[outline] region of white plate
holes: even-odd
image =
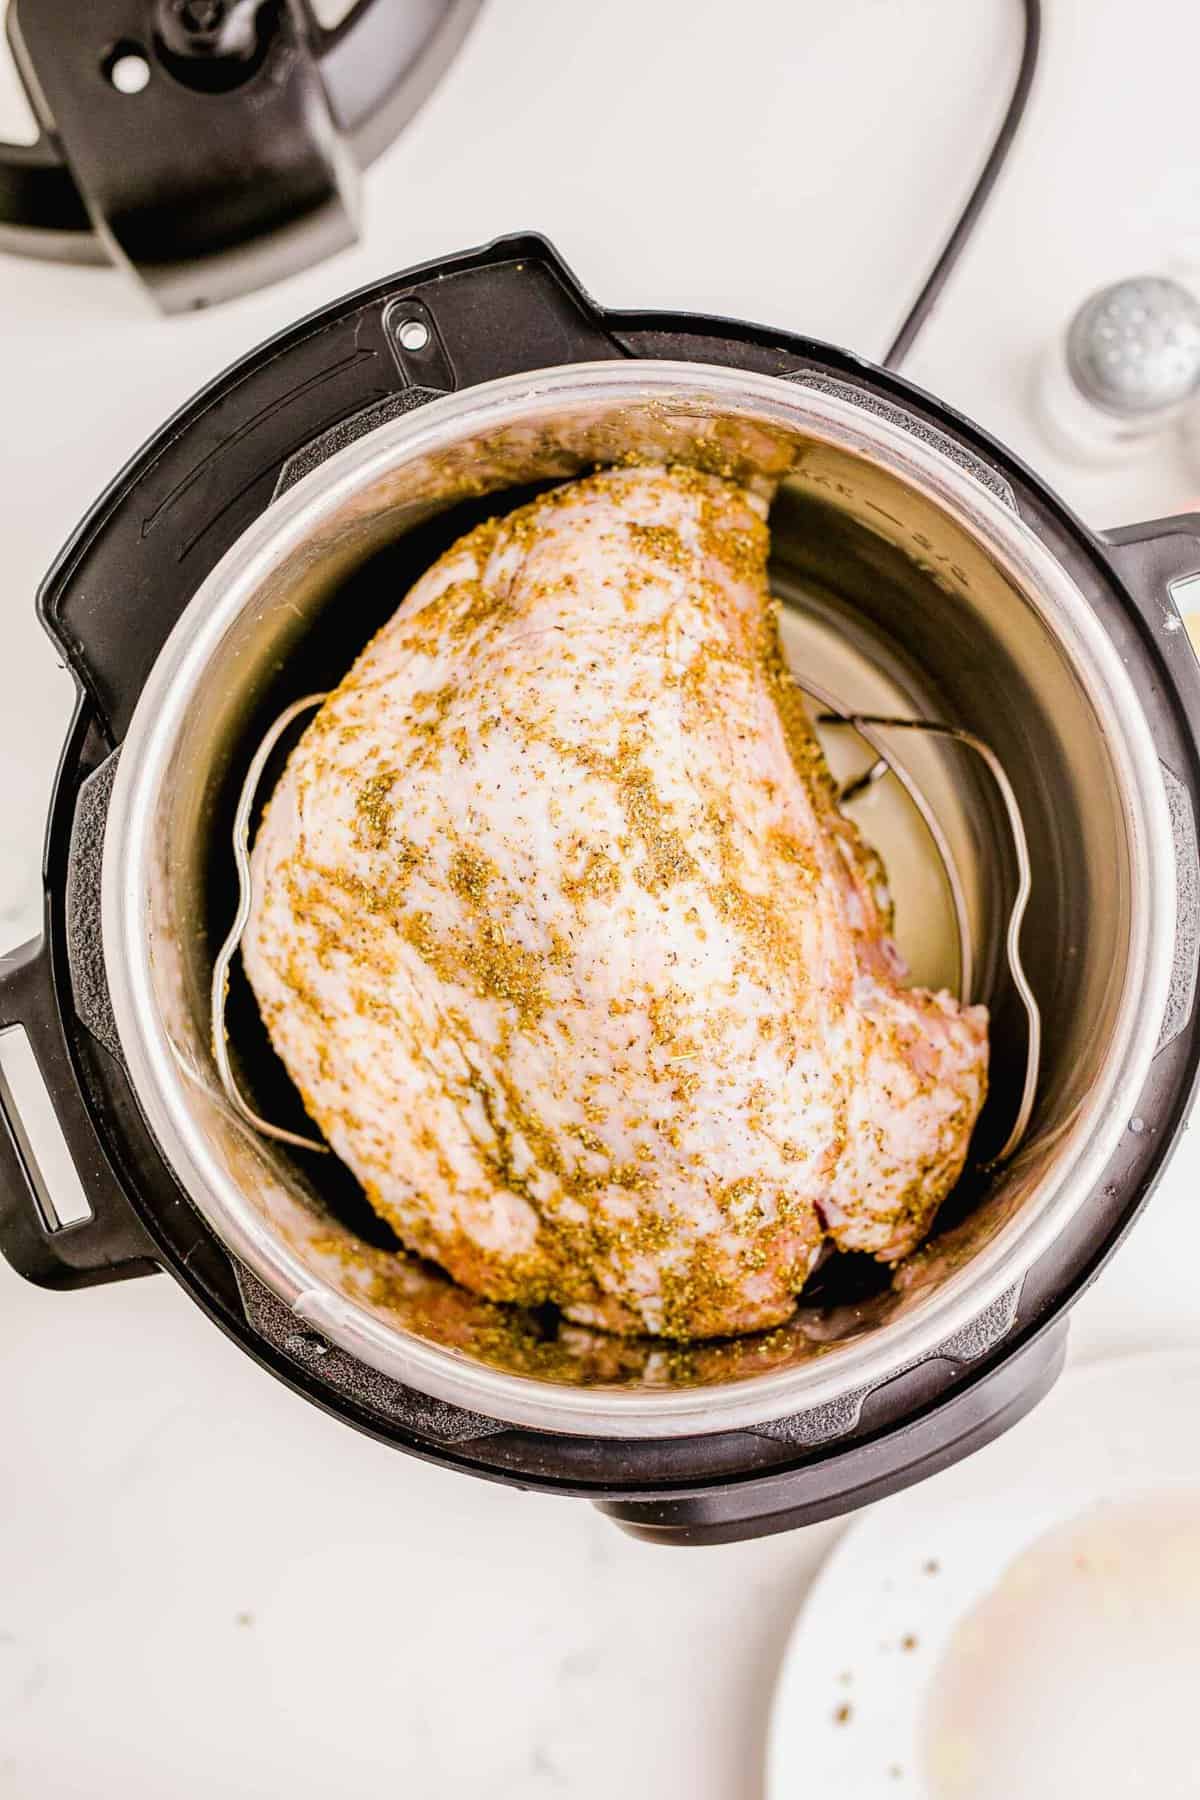
[[[1029,1795],[1029,1772],[1057,1762],[1056,1792],[1075,1791],[1081,1763],[1096,1760],[1109,1725],[1139,1738],[1134,1751],[1103,1763],[1095,1800],[1126,1793],[1194,1793],[1186,1729],[1194,1735],[1195,1701],[1185,1702],[1177,1739],[1158,1716],[1180,1677],[1195,1683],[1200,1641],[1200,1353],[1145,1354],[1069,1372],[1040,1407],[996,1443],[930,1481],[877,1505],[848,1529],[809,1594],[784,1659],[775,1699],[768,1754],[768,1800],[837,1795],[849,1800],[926,1800],[931,1793],[922,1773],[930,1739],[927,1708],[934,1693],[963,1692],[941,1661],[956,1631],[1034,1541],[1078,1519],[1083,1531],[1060,1566],[1092,1582],[1083,1613],[1067,1584],[1048,1595],[1045,1559],[1021,1564],[1026,1633],[1003,1630],[1017,1622],[1013,1606],[991,1607],[980,1664],[996,1698],[977,1690],[971,1729],[982,1719],[1005,1763],[1008,1793]],[[1147,1582],[1135,1539],[1120,1582],[1099,1583],[1082,1547],[1098,1535],[1088,1515],[1120,1521],[1123,1503],[1172,1504],[1190,1518],[1184,1556],[1158,1572],[1171,1622],[1147,1624]],[[1104,1636],[1122,1607],[1161,1655],[1103,1649]],[[972,1796],[992,1791],[993,1773],[953,1789]],[[1140,1513],[1150,1558],[1162,1533]],[[1062,1680],[1062,1695],[1047,1703],[1047,1687]],[[1105,1576],[1113,1577],[1121,1560],[1113,1550]]]

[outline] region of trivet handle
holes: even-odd
[[[0,958],[0,1252],[21,1275],[42,1286],[64,1289],[154,1272],[156,1249],[136,1216],[92,1124],[79,1086],[55,997],[47,940],[37,939]],[[35,1145],[68,1154],[80,1189],[78,1204],[65,1208]],[[39,1078],[46,1093],[22,1104],[13,1084],[18,1069]],[[22,1061],[10,1055],[23,1032]],[[62,1133],[57,1145],[47,1133]]]

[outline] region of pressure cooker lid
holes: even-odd
[[[414,114],[456,52],[482,0],[219,0],[90,0],[83,8],[47,5],[41,0],[10,0],[9,41],[36,120],[37,136],[30,144],[0,144],[0,249],[74,261],[116,260],[133,270],[165,312],[203,306],[272,281],[342,247],[357,236],[360,211],[359,174]]]

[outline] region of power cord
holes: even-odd
[[[988,200],[1018,130],[1031,89],[1039,53],[1042,21],[1040,0],[1024,0],[1025,30],[1021,57],[1009,104],[985,165],[950,236],[883,360],[883,367],[895,370],[904,362],[937,301]]]

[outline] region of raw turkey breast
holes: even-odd
[[[324,1134],[404,1243],[491,1299],[558,1306],[572,1321],[689,1339],[767,1327],[786,1319],[824,1243],[894,1261],[916,1246],[961,1169],[986,1086],[986,1012],[910,987],[889,938],[881,871],[837,806],[819,748],[779,656],[767,588],[765,503],[731,483],[690,469],[622,468],[570,483],[464,537],[421,578],[305,731],[268,803],[253,854],[254,905],[243,945],[246,969],[274,1045]]]

